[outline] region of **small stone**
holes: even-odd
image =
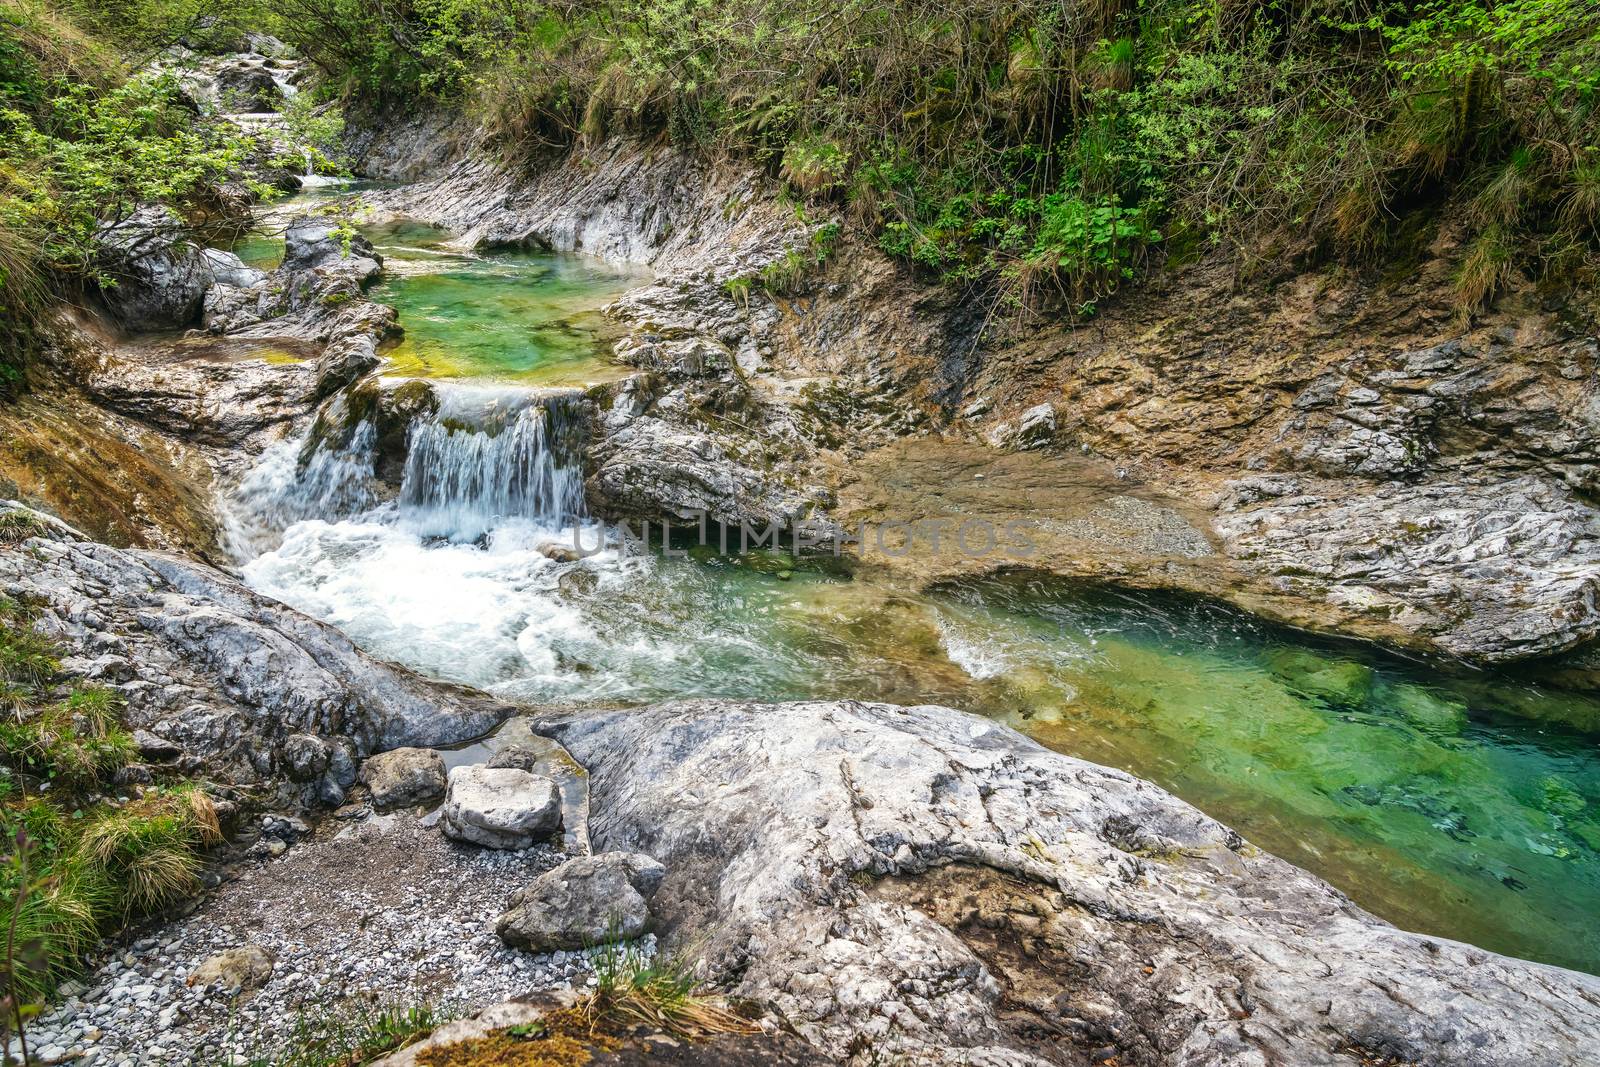
[[[397,748],[371,757],[362,764],[360,776],[370,791],[373,805],[381,810],[414,805],[433,800],[445,793],[447,785],[445,766],[442,757],[430,748]]]
[[[253,990],[265,984],[271,976],[275,963],[274,957],[263,947],[251,945],[226,950],[203,961],[188,978],[187,986],[204,988],[219,987],[229,992]]]

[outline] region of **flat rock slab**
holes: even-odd
[[[558,790],[552,779],[515,768],[491,768],[480,766],[462,766],[451,770],[442,820],[444,834],[457,839],[497,849],[522,849],[548,838],[560,828],[561,804]]]
[[[1327,883],[1244,842],[1237,833],[1158,787],[1122,772],[1054,753],[1004,726],[947,708],[840,702],[777,704],[690,701],[540,721],[593,775],[596,848],[645,852],[665,863],[667,876],[651,904],[668,951],[690,947],[731,993],[770,1004],[819,1049],[842,1059],[867,1048],[887,1062],[1033,1064],[1099,1062],[1196,1067],[1384,1062],[1489,1067],[1520,1063],[1585,1067],[1600,1061],[1600,978],[1401,931],[1360,909]]]
[[[557,742],[534,732],[527,717],[520,716],[508,720],[491,735],[470,746],[443,753],[448,767],[459,766],[482,762],[491,768],[510,766],[549,778],[556,783],[561,797],[561,819],[562,841],[567,851],[579,856],[591,852],[589,832],[589,783],[587,770]]]

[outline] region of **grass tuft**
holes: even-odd
[[[0,914],[17,916],[17,943],[30,945],[10,988],[0,988],[0,996],[15,994],[22,1005],[37,1003],[77,968],[82,956],[100,936],[135,916],[164,906],[199,889],[199,851],[222,839],[214,804],[197,786],[180,783],[151,788],[127,803],[105,798],[94,792],[134,757],[136,746],[120,719],[124,701],[111,690],[62,678],[58,649],[32,628],[31,612],[18,603],[0,597],[0,839],[27,844],[0,857]]]
[[[759,1029],[729,1008],[721,998],[704,994],[691,966],[683,957],[659,954],[646,955],[632,942],[613,941],[603,946],[594,958],[597,983],[595,991],[579,1006],[597,1029],[604,1024],[640,1025],[687,1040],[723,1033],[753,1033]]]
[[[220,841],[216,812],[209,799],[192,786],[150,793],[141,799],[101,816],[84,831],[77,850],[85,862],[119,887],[125,916],[156,910],[199,890],[199,849]]]
[[[1484,307],[1515,274],[1514,250],[1504,230],[1496,225],[1484,229],[1473,241],[1466,256],[1457,272],[1455,284],[1457,305],[1462,314],[1470,314]]]

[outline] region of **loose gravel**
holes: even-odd
[[[550,846],[506,853],[453,842],[413,814],[363,815],[348,823],[331,820],[286,851],[273,839],[271,850],[257,846],[255,861],[207,895],[194,912],[148,936],[114,947],[91,973],[62,989],[65,999],[27,1027],[34,1060],[131,1067],[153,1064],[230,1064],[272,1055],[300,1020],[372,1004],[419,1004],[464,1013],[520,994],[592,984],[592,967],[585,953],[530,954],[507,948],[494,933],[494,923],[512,892],[565,857]],[[270,979],[259,990],[239,994],[189,987],[185,981],[199,964],[222,950],[247,945],[264,947],[276,960]]]

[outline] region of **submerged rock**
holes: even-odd
[[[448,776],[448,788],[441,825],[446,836],[496,849],[522,849],[551,837],[561,826],[561,801],[555,782],[549,778],[513,768],[491,768],[473,765],[454,768]]]
[[[665,876],[665,867],[647,855],[622,852],[611,852],[576,858],[536,878],[527,888],[513,895],[495,927],[500,937],[510,945],[536,952],[583,949],[616,939],[631,940],[651,931],[654,921],[648,905]]]
[[[360,773],[361,781],[368,787],[373,805],[382,810],[425,803],[444,795],[447,785],[445,764],[440,754],[430,749],[406,747],[369,757],[362,765]]]
[[[1370,699],[1374,682],[1374,672],[1363,664],[1350,660],[1331,659],[1306,650],[1287,648],[1274,651],[1267,658],[1268,669],[1292,689],[1302,695],[1346,706],[1360,705]]]
[[[1121,1062],[1221,1067],[1244,1063],[1322,1064],[1343,1056],[1472,1067],[1524,1062],[1584,1066],[1600,1055],[1600,978],[1507,958],[1451,941],[1402,932],[1363,911],[1322,880],[1245,844],[1235,832],[1148,782],[1045,749],[1008,728],[951,709],[840,702],[785,704],[693,701],[543,721],[593,775],[596,843],[605,849],[647,852],[668,870],[650,906],[668,949],[690,946],[734,994],[770,1003],[806,1038],[841,1060],[865,1046],[879,1056],[921,1063],[1054,1063],[1038,1046]]]

